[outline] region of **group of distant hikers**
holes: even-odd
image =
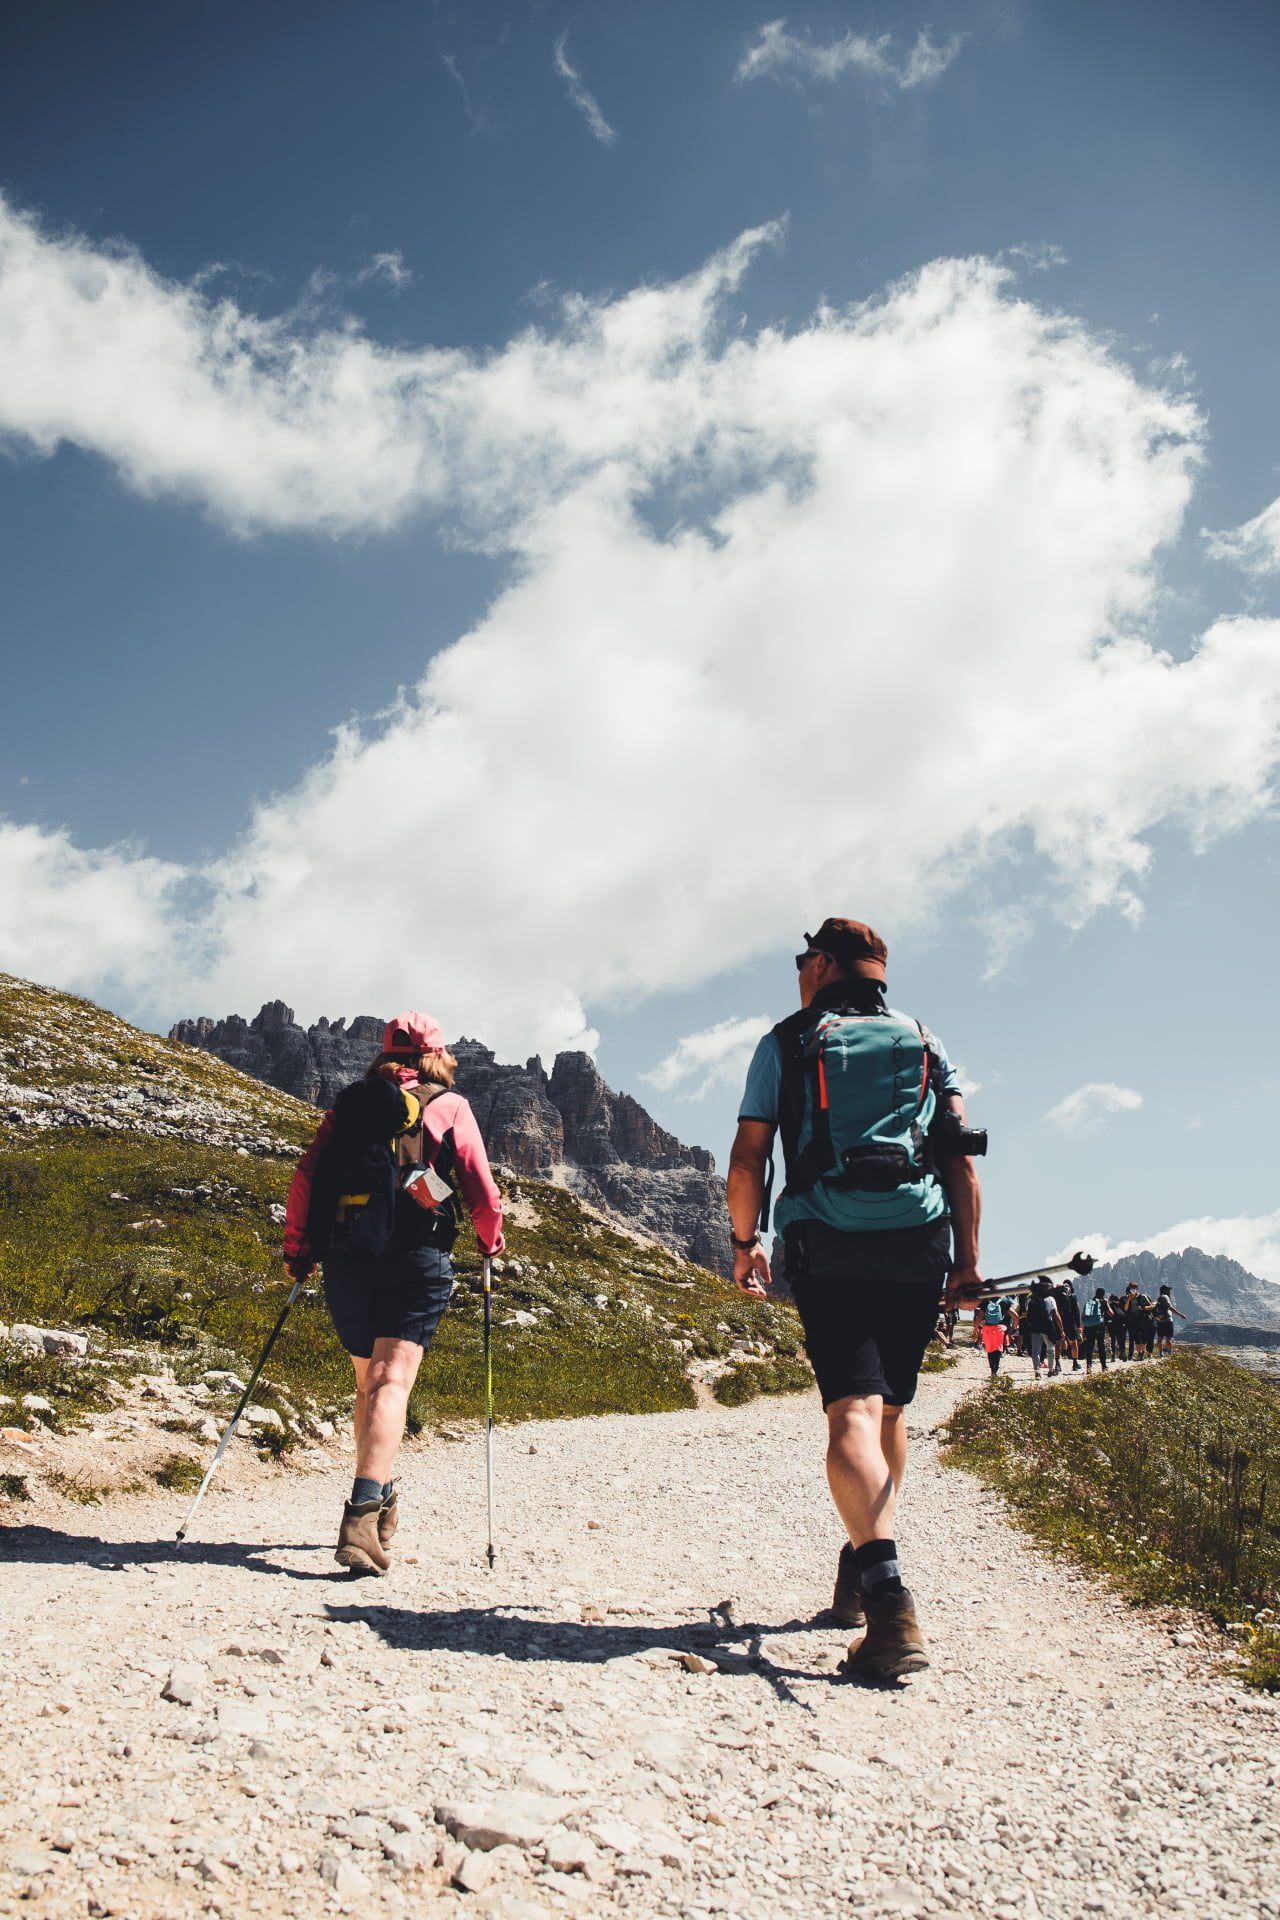
[[[1138,1282],[1130,1282],[1122,1296],[1098,1285],[1082,1307],[1069,1276],[1056,1284],[1046,1274],[1020,1296],[988,1299],[974,1314],[973,1344],[985,1350],[992,1379],[998,1376],[1002,1358],[1007,1352],[1030,1357],[1034,1380],[1062,1374],[1064,1359],[1070,1359],[1072,1372],[1080,1372],[1082,1353],[1086,1373],[1093,1373],[1095,1357],[1102,1372],[1108,1370],[1108,1351],[1113,1363],[1141,1361],[1173,1354],[1174,1320],[1187,1318],[1174,1303],[1169,1285],[1161,1285],[1154,1299],[1143,1293]]]
[[[727,1177],[733,1280],[746,1293],[762,1297],[772,1278],[760,1231],[768,1222],[775,1138],[780,1138],[785,1183],[775,1206],[785,1265],[827,1417],[827,1483],[844,1530],[831,1612],[841,1624],[863,1631],[843,1665],[850,1676],[885,1680],[928,1666],[923,1640],[894,1535],[894,1510],[908,1458],[907,1409],[944,1298],[949,1309],[979,1303],[980,1186],[975,1161],[986,1149],[986,1134],[969,1127],[956,1073],[938,1039],[915,1019],[886,1005],[886,943],[862,921],[828,917],[795,957],[800,1007],[761,1039],[750,1065]],[[363,1078],[341,1091],[296,1169],[287,1209],[283,1251],[290,1276],[300,1282],[322,1264],[325,1300],[355,1373],[355,1478],[341,1518],[335,1558],[355,1574],[385,1573],[399,1514],[393,1467],[404,1433],[410,1391],[452,1291],[451,1249],[463,1203],[485,1256],[503,1251],[503,1213],[474,1114],[454,1088],[455,1061],[434,1018],[406,1011],[386,1023],[382,1049]]]

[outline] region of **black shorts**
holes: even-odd
[[[391,1252],[375,1256],[336,1246],[323,1261],[325,1301],[342,1345],[352,1357],[370,1358],[377,1338],[399,1338],[428,1348],[451,1295],[454,1280],[449,1253],[435,1248]]]
[[[897,1230],[843,1232],[813,1220],[797,1222],[785,1229],[786,1273],[804,1327],[806,1350],[826,1407],[843,1398],[877,1396],[894,1407],[909,1404],[914,1397],[921,1361],[936,1330],[941,1298],[950,1267],[950,1224],[946,1221]]]

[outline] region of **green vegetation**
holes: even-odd
[[[105,1410],[111,1403],[104,1392],[96,1370],[51,1356],[24,1353],[0,1344],[0,1393],[14,1403],[12,1407],[0,1409],[5,1418],[0,1424],[14,1424],[24,1396],[33,1395],[49,1402],[50,1410],[39,1415],[40,1424],[57,1432],[66,1432],[79,1424],[86,1413]],[[0,1311],[0,1319],[11,1317]]]
[[[161,1487],[175,1492],[196,1491],[201,1481],[204,1469],[201,1464],[190,1456],[176,1452],[170,1454],[153,1473],[153,1477]]]
[[[32,1497],[24,1474],[5,1472],[0,1474],[0,1499],[18,1502],[30,1501]]]
[[[1002,1380],[962,1400],[950,1420],[948,1459],[972,1470],[1007,1496],[1019,1520],[1042,1541],[1111,1576],[1135,1601],[1200,1606],[1222,1623],[1243,1626],[1245,1676],[1255,1685],[1280,1688],[1280,1636],[1274,1624],[1280,1597],[1280,1388],[1207,1350],[1184,1349],[1169,1361],[1052,1391],[1018,1393]]]
[[[921,1365],[920,1372],[924,1374],[934,1374],[948,1372],[957,1365],[960,1356],[958,1349],[948,1347],[935,1343],[928,1348]]]
[[[246,1375],[278,1314],[287,1282],[279,1262],[280,1219],[295,1156],[318,1124],[314,1110],[234,1071],[209,1055],[137,1031],[87,1002],[0,976],[0,1077],[16,1089],[68,1090],[84,1109],[73,1125],[62,1109],[39,1108],[40,1127],[0,1117],[0,1320],[90,1329],[93,1357],[121,1377],[151,1370],[159,1354],[182,1380],[216,1367]],[[746,1342],[765,1361],[792,1360],[791,1388],[809,1385],[808,1371],[794,1363],[801,1331],[790,1306],[750,1300],[715,1275],[609,1227],[564,1190],[519,1177],[507,1183],[509,1269],[494,1279],[496,1413],[502,1420],[681,1408],[695,1404],[687,1363]],[[481,1269],[473,1238],[465,1227],[454,1252],[459,1282],[415,1394],[410,1416],[418,1427],[481,1414],[483,1402]],[[310,1401],[331,1419],[350,1405],[351,1373],[317,1291],[301,1296],[254,1397],[270,1407]],[[0,1348],[0,1394],[39,1393],[56,1402],[60,1424],[102,1404],[95,1363],[29,1360]],[[264,1428],[257,1444],[278,1453],[294,1439]],[[253,1145],[212,1144],[200,1135],[220,1133]],[[143,1132],[157,1115],[178,1133]]]
[[[716,1381],[713,1389],[716,1399],[725,1406],[739,1406],[759,1396],[805,1391],[814,1385],[813,1375],[807,1363],[795,1357],[780,1357],[770,1361],[738,1363]]]

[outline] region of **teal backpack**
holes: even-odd
[[[934,1061],[919,1023],[889,1009],[862,1012],[846,1006],[794,1015],[774,1028],[782,1053],[782,1089],[779,1120],[786,1170],[786,1195],[806,1193],[819,1183],[839,1190],[884,1194],[931,1176],[927,1137],[937,1104]]]
[[[1104,1303],[1095,1297],[1086,1302],[1083,1314],[1083,1325],[1091,1328],[1105,1325],[1106,1315]]]
[[[988,1326],[999,1326],[1004,1324],[1004,1314],[999,1299],[991,1299],[986,1302],[984,1312],[984,1324]]]

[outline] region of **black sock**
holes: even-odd
[[[381,1503],[383,1496],[383,1487],[381,1482],[373,1478],[357,1476],[353,1482],[350,1504],[354,1506],[363,1506],[374,1502]]]
[[[874,1539],[856,1548],[854,1552],[854,1561],[859,1573],[863,1594],[871,1599],[904,1591],[896,1544],[893,1539]]]

